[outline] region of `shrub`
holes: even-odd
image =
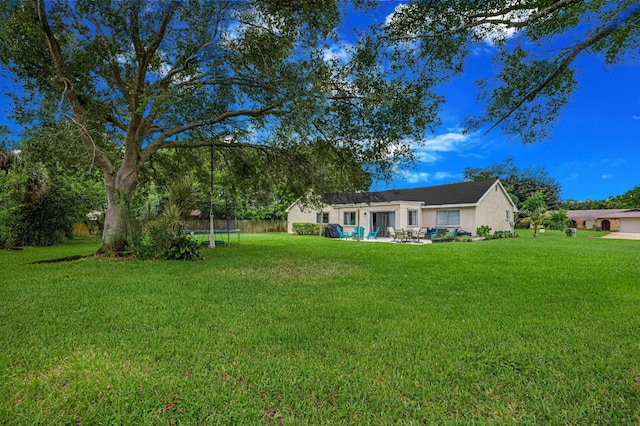
[[[292,228],[293,232],[298,235],[319,235],[320,231],[320,223],[293,223]],[[323,224],[322,232],[324,233],[325,224]]]
[[[519,237],[518,236],[518,234],[515,234],[510,231],[495,231],[493,235],[492,234],[491,239],[513,238]]]
[[[197,241],[184,232],[184,219],[193,207],[196,199],[194,186],[186,180],[181,180],[178,184],[174,183],[169,190],[168,200],[162,206],[158,205],[154,199],[149,199],[141,206],[137,208],[132,208],[131,204],[124,196],[122,202],[126,203],[125,218],[129,226],[129,248],[134,256],[141,259],[193,260],[202,258],[200,254],[200,246]]]
[[[67,193],[56,189],[50,189],[34,201],[22,207],[20,214],[20,218],[14,225],[11,242],[15,245],[21,246],[26,245],[47,246],[58,244],[73,237],[73,228],[74,224],[81,214],[77,208],[85,203],[79,203],[76,195]]]
[[[163,253],[162,258],[169,260],[191,260],[202,259],[200,252],[200,244],[196,239],[182,231],[171,241],[168,249]]]
[[[476,229],[476,235],[480,237],[489,237],[491,234],[491,227],[487,226],[488,225],[484,225],[479,227]]]

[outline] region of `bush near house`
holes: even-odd
[[[292,228],[293,232],[298,235],[319,235],[321,231],[323,235],[325,227],[326,229],[326,224],[322,224],[322,232],[319,228],[321,224],[317,223],[293,223]]]

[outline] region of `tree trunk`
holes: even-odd
[[[96,254],[108,256],[117,255],[122,254],[127,245],[128,229],[128,216],[127,211],[129,202],[132,198],[138,181],[138,165],[128,166],[124,163],[118,171],[115,177],[111,176],[105,174],[105,185],[107,197],[107,208],[105,214],[104,228],[102,238],[102,245]]]

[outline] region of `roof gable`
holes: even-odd
[[[350,193],[333,193],[325,195],[324,198],[327,203],[332,205],[347,204],[359,204],[401,202],[420,202],[426,205],[444,205],[467,204],[477,204],[486,193],[498,181],[494,179],[481,181],[459,183],[435,186],[393,190],[374,192]]]

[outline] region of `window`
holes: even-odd
[[[510,214],[509,210],[506,210],[506,220],[508,221],[510,218]]]
[[[356,223],[356,212],[344,212],[343,217],[343,224],[346,225],[355,225]]]
[[[456,226],[460,226],[460,210],[443,210],[441,211],[437,211],[436,224],[437,227]]]
[[[410,226],[417,226],[418,224],[418,211],[414,210],[409,210],[411,211],[408,211],[407,225]]]
[[[329,221],[329,213],[327,212],[321,212],[323,213],[318,213],[316,216],[316,223],[328,223]]]

